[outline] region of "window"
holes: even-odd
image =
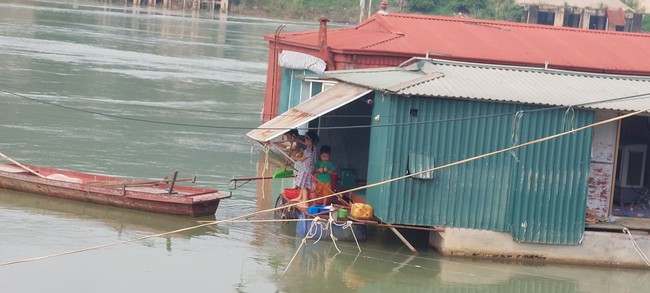
[[[644,183],[646,159],[647,145],[643,144],[632,144],[621,147],[621,162],[620,187],[633,187],[638,188],[643,187]]]
[[[592,15],[590,18],[589,29],[598,30],[605,30],[607,21],[607,17],[605,16]]]
[[[540,11],[538,14],[538,19],[537,24],[550,25],[554,25],[555,15],[555,13],[553,12],[544,12]]]
[[[580,28],[580,19],[581,18],[580,14],[566,13],[568,14],[565,14],[564,25],[562,26],[568,27]]]

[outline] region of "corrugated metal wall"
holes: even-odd
[[[512,214],[513,233],[514,239],[523,242],[562,244],[576,244],[580,242],[584,230],[586,203],[588,191],[588,180],[591,158],[591,131],[583,131],[523,148],[517,151],[519,160],[513,169],[512,180],[511,205],[509,210]],[[521,122],[521,142],[530,141],[571,129],[566,123],[574,123],[580,127],[594,122],[593,112],[582,111],[565,117],[564,111],[551,111],[525,115]]]
[[[539,145],[527,150],[520,150],[515,153],[505,153],[438,171],[429,179],[407,179],[369,189],[366,197],[375,209],[375,214],[384,222],[415,225],[459,227],[513,232],[517,240],[529,242],[558,243],[577,243],[583,231],[591,135],[587,132]],[[438,166],[512,146],[514,115],[497,115],[536,107],[474,101],[406,97],[376,96],[373,110],[374,124],[378,126],[399,123],[413,123],[405,126],[372,128],[370,146],[368,184],[406,175],[410,164],[422,164],[431,159]],[[526,113],[521,119],[519,135],[521,142],[563,131],[566,120],[563,110]],[[594,120],[589,111],[577,111],[569,121],[582,126]],[[519,227],[526,220],[526,229],[513,229],[513,223]],[[458,119],[474,116],[491,116],[478,119]],[[414,158],[428,158],[421,162],[413,162]],[[583,226],[577,223],[579,218]],[[434,123],[430,121],[446,121]]]

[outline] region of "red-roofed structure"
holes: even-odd
[[[327,70],[339,70],[396,66],[412,57],[429,57],[441,59],[495,64],[548,67],[558,69],[591,72],[650,76],[650,35],[646,34],[589,30],[488,20],[391,13],[387,15],[376,14],[353,28],[326,30],[326,21],[321,21],[321,31],[287,33],[265,36],[269,43],[269,60],[263,117],[265,121],[277,115],[281,78],[278,68],[278,56],[284,49],[304,53],[323,59],[327,65]]]

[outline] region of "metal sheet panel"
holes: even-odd
[[[345,105],[370,92],[368,88],[343,83],[339,83],[331,87],[317,95],[267,122],[256,129],[246,133],[251,138],[260,141],[268,141],[279,136],[288,130],[299,126],[317,118],[320,116]]]
[[[373,117],[380,117],[379,121],[373,120],[371,132],[368,179],[369,184],[407,175],[409,154],[416,153],[426,155],[438,166],[510,146],[512,117],[499,116],[488,119],[453,120],[470,116],[481,116],[510,111],[514,112],[519,108],[514,105],[438,99],[397,97],[391,95],[375,99]],[[501,154],[492,157],[435,172],[432,179],[419,179],[411,178],[372,188],[367,191],[367,199],[375,209],[375,213],[383,222],[428,226],[445,226],[508,231],[509,223],[506,213],[510,186],[509,182],[512,157],[508,154]],[[384,126],[401,123],[409,125],[393,127]],[[422,123],[428,121],[446,121],[437,123]]]
[[[556,244],[579,244],[584,230],[586,205],[588,189],[588,180],[591,160],[592,130],[583,131],[516,150],[518,161],[514,165],[512,177],[511,207],[514,239],[521,242]],[[521,129],[515,131],[519,133],[521,141],[532,141],[536,139],[569,130],[566,123],[574,123],[579,126],[591,124],[594,119],[593,113],[588,111],[578,111],[568,118],[563,111],[549,111],[541,115],[524,115],[520,121]]]
[[[513,223],[520,224],[522,219],[529,220],[529,225],[537,225],[534,234],[517,231],[520,241],[550,243],[576,243],[582,232],[578,219],[584,224],[584,215],[590,146],[590,134],[586,132],[563,139],[551,141],[520,153],[504,153],[456,166],[436,171],[431,180],[410,178],[372,188],[367,191],[367,199],[375,209],[375,214],[384,222],[413,225],[458,227],[513,232]],[[391,95],[382,98],[376,97],[373,117],[380,117],[379,121],[373,119],[374,126],[371,131],[368,180],[370,184],[405,175],[408,169],[409,155],[415,152],[428,156],[439,166],[509,147],[513,144],[514,115],[498,115],[537,108],[533,106],[460,100],[398,97]],[[526,112],[520,131],[521,142],[559,132],[558,125],[574,122],[579,126],[591,123],[591,111],[576,111],[574,116],[565,116],[563,110]],[[526,181],[528,174],[536,174],[530,181]],[[537,188],[528,190],[528,182]],[[391,124],[404,124],[401,126],[385,127]],[[483,117],[474,119],[462,119],[467,117]],[[578,176],[564,178],[560,176]]]
[[[436,61],[419,61],[420,72],[414,71],[412,67],[402,68],[401,71],[394,68],[330,72],[328,76],[335,79],[407,96],[445,97],[556,106],[572,106],[581,108],[629,111],[636,111],[650,108],[650,95],[627,99],[619,99],[625,97],[639,95],[650,94],[650,78],[613,75],[592,74],[525,67],[514,67],[469,63]],[[408,77],[421,82],[413,83],[406,87],[396,88],[400,83],[404,84]],[[435,77],[434,72],[441,73],[442,77]],[[426,75],[433,78],[426,79]]]

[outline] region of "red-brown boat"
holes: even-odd
[[[209,215],[214,215],[221,199],[229,198],[230,195],[221,194],[215,189],[178,185],[174,183],[182,181],[192,181],[196,178],[177,179],[175,173],[172,179],[154,180],[137,180],[91,174],[23,164],[0,164],[0,188],[22,191],[56,197],[112,206],[162,213],[197,217]]]

